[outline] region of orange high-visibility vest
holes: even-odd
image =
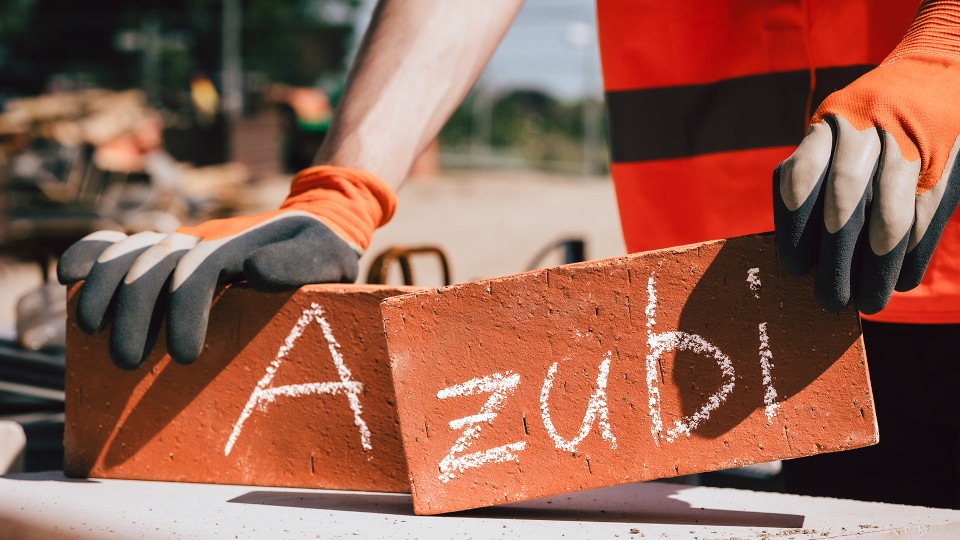
[[[610,137],[611,167],[627,251],[634,252],[773,230],[771,174],[777,164],[789,156],[805,134],[811,114],[828,94],[841,88],[882,61],[903,36],[917,8],[918,0],[714,0],[690,1],[636,0],[597,0],[598,22]],[[949,222],[920,287],[906,293],[896,293],[887,308],[869,319],[895,322],[960,322],[960,212]]]

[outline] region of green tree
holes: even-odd
[[[138,87],[144,78],[144,48],[151,36],[156,36],[157,72],[161,88],[185,90],[193,73],[203,72],[213,76],[219,72],[221,63],[222,0],[141,0],[123,3],[110,0],[5,0],[0,3],[0,88],[3,93],[30,95],[43,91],[55,74],[82,79],[100,86],[116,89]],[[242,52],[245,70],[259,73],[269,80],[302,85],[314,83],[318,77],[344,71],[344,60],[352,33],[352,12],[359,4],[359,0],[243,0],[243,35]]]
[[[474,139],[480,131],[479,126],[483,119],[475,117],[476,112],[484,110],[474,101],[479,98],[473,93],[456,111],[441,132],[440,143],[448,151],[463,152],[472,147],[489,144],[489,150],[495,154],[522,159],[536,166],[548,166],[552,163],[571,163],[584,161],[584,108],[588,103],[584,100],[568,102],[561,101],[541,91],[520,89],[501,95],[495,100],[489,113],[489,140],[479,141]],[[602,171],[606,166],[606,152],[605,141],[601,138],[595,155],[586,156],[595,166],[595,170]],[[605,119],[601,116],[598,126],[593,126],[597,133],[603,133]]]

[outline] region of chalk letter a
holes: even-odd
[[[277,396],[300,397],[305,395],[336,394],[345,393],[360,435],[361,445],[364,451],[372,450],[370,430],[362,417],[362,409],[359,396],[363,388],[363,384],[352,380],[352,374],[345,364],[340,350],[340,346],[333,335],[331,327],[323,315],[323,307],[313,302],[310,307],[304,311],[278,351],[277,356],[266,369],[266,372],[253,391],[239,417],[224,448],[224,456],[229,455],[239,436],[246,420],[257,406],[274,402]],[[304,330],[312,322],[318,323],[321,327],[340,380],[340,382],[318,382],[271,387],[269,386],[283,361],[293,348],[297,339],[303,334]]]

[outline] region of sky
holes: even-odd
[[[478,88],[498,93],[516,89],[539,89],[564,100],[575,100],[585,95],[602,96],[602,89],[595,21],[595,0],[527,0],[477,83]],[[365,10],[368,14],[375,1],[366,0]]]
[[[497,89],[536,88],[544,90],[564,99],[575,99],[586,94],[601,96],[601,77],[597,44],[594,0],[527,0],[481,78],[478,84],[493,86]]]

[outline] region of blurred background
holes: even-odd
[[[124,3],[105,0],[3,0],[0,11],[0,472],[60,469],[62,456],[64,347],[66,289],[55,281],[54,265],[64,249],[93,230],[166,231],[208,219],[275,209],[285,197],[291,175],[310,164],[325,134],[351,60],[374,6],[372,0],[146,0]],[[611,182],[607,179],[607,152],[593,0],[528,0],[474,89],[412,171],[393,221],[377,233],[361,264],[361,281],[432,286],[515,273],[544,266],[624,254]]]

